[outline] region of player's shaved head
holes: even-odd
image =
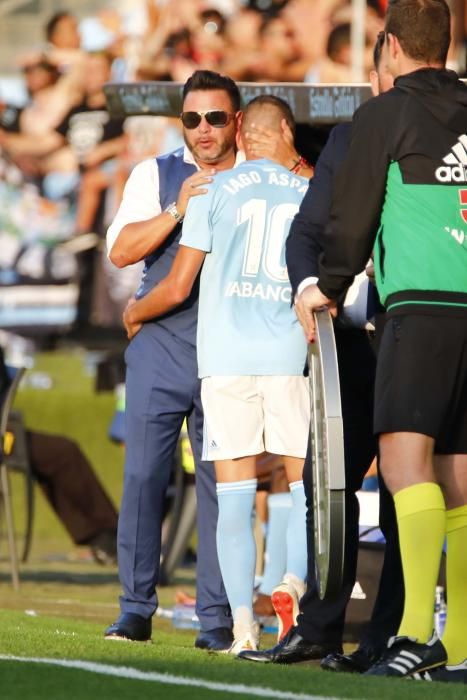
[[[261,125],[275,130],[280,131],[282,121],[284,118],[293,133],[295,133],[295,121],[289,105],[282,99],[272,95],[260,95],[249,102],[244,111],[242,121],[241,129],[242,135],[250,129],[252,124]]]

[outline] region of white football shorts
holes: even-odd
[[[310,422],[310,399],[308,378],[301,376],[214,376],[202,378],[201,393],[204,415],[203,459],[210,460],[232,459],[259,454],[264,451],[285,456],[304,458],[306,454]]]

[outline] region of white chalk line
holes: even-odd
[[[238,684],[231,684],[207,681],[202,679],[179,676],[162,673],[141,671],[135,668],[111,665],[85,661],[47,658],[26,657],[7,655],[0,655],[0,660],[42,664],[75,669],[105,675],[136,680],[156,682],[169,685],[198,687],[203,689],[235,694],[244,695],[251,697],[274,698],[281,700],[345,700],[329,696],[322,696],[288,692],[268,688]]]

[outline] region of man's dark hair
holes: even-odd
[[[385,32],[381,31],[378,35],[373,51],[373,61],[375,69],[378,70],[380,64],[382,52],[386,37]]]
[[[232,105],[233,111],[237,112],[240,108],[241,101],[239,89],[236,84],[231,78],[209,70],[196,70],[186,82],[183,89],[183,101],[189,92],[198,91],[223,90],[229,95]]]
[[[52,17],[46,22],[45,29],[46,39],[50,42],[53,35],[57,26],[63,18],[73,17],[72,13],[68,11],[59,11],[52,15]]]
[[[295,120],[291,109],[288,103],[280,97],[268,94],[262,94],[250,100],[244,110],[244,118],[252,108],[257,108],[268,105],[277,109],[285,120],[294,135],[296,129]]]
[[[449,8],[445,0],[389,0],[385,28],[386,32],[394,35],[399,41],[403,50],[411,59],[426,63],[438,63],[445,64],[450,42],[450,13]]]

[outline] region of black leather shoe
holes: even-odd
[[[122,613],[116,622],[109,626],[105,632],[105,639],[111,639],[137,641],[148,641],[151,639],[152,627],[152,622],[151,618],[146,618],[134,613]]]
[[[240,652],[237,658],[245,660],[267,663],[290,664],[320,659],[331,653],[342,651],[342,648],[333,644],[327,644],[310,642],[304,639],[298,632],[296,627],[292,627],[280,642],[274,647],[268,650],[254,651],[247,650]]]
[[[363,646],[357,648],[354,652],[347,654],[334,653],[330,654],[323,659],[320,665],[322,669],[337,672],[358,673],[360,674],[365,672],[374,664],[381,654],[381,650],[377,650],[370,647]]]
[[[231,629],[226,627],[221,627],[206,631],[201,631],[196,638],[194,645],[196,648],[209,650],[212,651],[224,651],[229,649],[233,642],[233,634]]]

